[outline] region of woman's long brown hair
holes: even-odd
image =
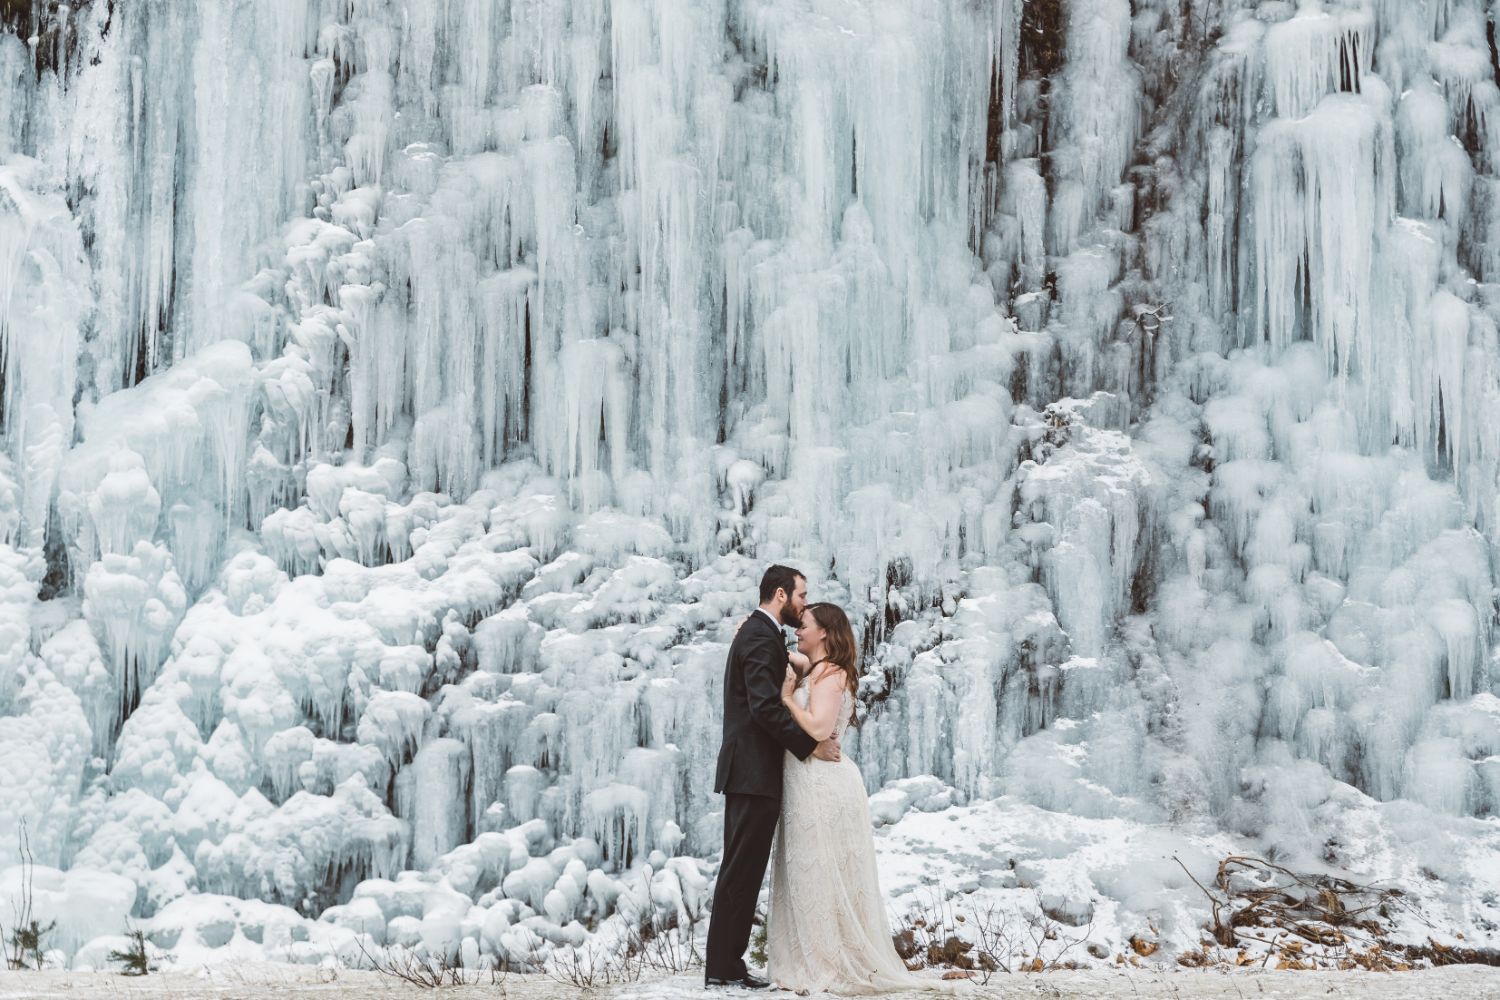
[[[847,690],[853,695],[857,693],[858,681],[858,648],[850,622],[841,607],[832,603],[819,602],[806,605],[805,612],[811,613],[818,624],[825,632],[824,659],[841,668],[844,673]],[[856,721],[851,717],[851,726],[858,725]]]

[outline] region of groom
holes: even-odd
[[[774,565],[765,570],[759,589],[759,608],[743,623],[730,647],[724,681],[723,739],[717,765],[715,791],[725,794],[724,844],[708,933],[705,973],[707,986],[737,985],[752,989],[764,988],[770,984],[750,974],[743,960],[781,806],[783,749],[804,760],[811,754],[832,762],[840,757],[836,738],[818,744],[800,728],[781,701],[781,689],[789,660],[782,625],[797,627],[806,602],[806,579],[790,566]]]

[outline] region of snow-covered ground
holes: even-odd
[[[1500,970],[1470,966],[1404,973],[1170,972],[1141,971],[1040,973],[1012,976],[968,989],[966,994],[987,1000],[1127,1000],[1175,1000],[1179,998],[1282,998],[1286,1000],[1323,1000],[1329,996],[1366,1000],[1493,1000],[1500,995]],[[110,974],[66,972],[0,974],[0,1000],[93,1000],[97,998],[195,1000],[269,1000],[273,998],[306,998],[310,1000],[354,1000],[365,997],[431,997],[433,991],[370,973],[346,970],[301,970],[278,966],[241,966],[208,973],[171,973],[133,980]],[[573,985],[535,976],[511,976],[495,987],[487,984],[443,990],[443,996],[505,997],[509,1000],[573,1000],[581,995],[618,1000],[703,1000],[710,997],[744,997],[752,994],[731,990],[705,991],[701,978],[684,975],[600,988],[585,994]],[[886,1000],[918,1000],[922,993],[884,995]],[[773,991],[758,995],[788,998],[789,992]]]
[[[1189,829],[1111,819],[1081,819],[1002,798],[969,808],[910,814],[880,838],[883,887],[893,901],[893,914],[948,912],[969,922],[986,913],[995,924],[1009,920],[1014,941],[1005,963],[1015,969],[1039,955],[1047,962],[1072,960],[1085,965],[1135,960],[1131,940],[1157,945],[1156,961],[1170,964],[1208,939],[1207,898],[1194,880],[1210,886],[1219,860],[1246,847],[1209,828]],[[1408,893],[1408,908],[1392,915],[1388,940],[1421,946],[1432,939],[1451,947],[1495,947],[1493,938],[1483,934],[1454,937],[1463,924],[1487,925],[1500,918],[1500,835],[1486,825],[1436,823],[1404,806],[1329,800],[1319,810],[1343,825],[1354,871],[1378,870]],[[1059,940],[1038,946],[1022,928],[1039,912],[1051,918]],[[1422,873],[1432,857],[1445,857],[1449,865],[1437,879]],[[1267,950],[1247,941],[1248,958],[1258,962]],[[1414,820],[1427,825],[1420,835],[1403,827]],[[1474,894],[1454,886],[1484,886]],[[961,936],[972,936],[972,928],[955,927]],[[1215,949],[1215,961],[1227,953]]]

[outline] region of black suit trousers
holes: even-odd
[[[724,848],[715,889],[706,949],[705,976],[715,978],[738,979],[747,972],[743,956],[749,942],[759,891],[765,875],[781,805],[780,799],[763,796],[729,793],[725,797]]]

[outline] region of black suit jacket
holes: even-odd
[[[782,631],[758,610],[741,627],[729,650],[724,681],[723,739],[717,763],[715,792],[755,795],[779,799],[782,793],[783,749],[805,760],[818,745],[797,723],[781,701],[781,689],[789,660]]]

